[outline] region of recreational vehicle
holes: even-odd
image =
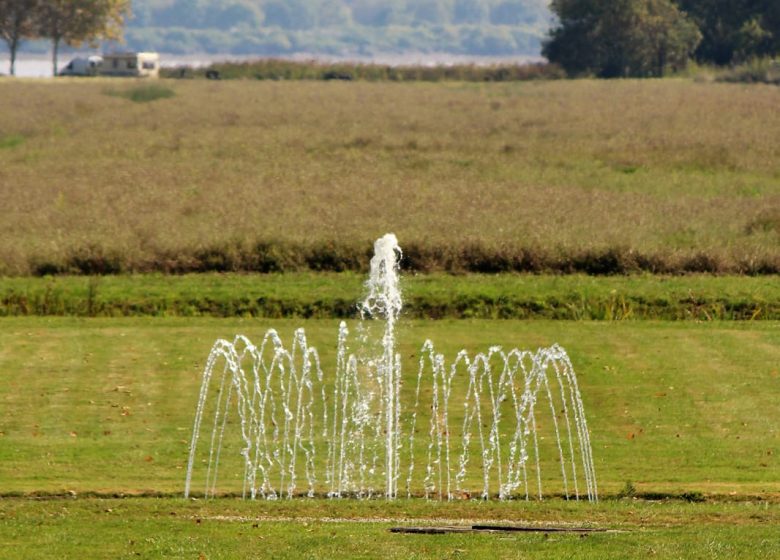
[[[158,78],[160,65],[159,54],[155,52],[131,52],[127,53],[120,53],[104,54],[103,61],[100,71],[100,75],[107,76],[142,77]]]

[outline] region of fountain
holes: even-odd
[[[402,495],[448,500],[473,498],[542,499],[544,485],[552,485],[564,498],[597,500],[598,494],[588,429],[574,369],[566,352],[558,344],[532,352],[494,346],[472,357],[462,349],[450,365],[428,339],[421,348],[415,387],[405,387],[394,331],[402,306],[399,278],[400,249],[395,236],[389,233],[375,242],[365,300],[359,305],[361,320],[357,352],[349,352],[350,333],[345,322],[339,325],[335,366],[329,377],[323,372],[318,351],[308,343],[304,329],[298,328],[288,349],[274,329],[268,330],[258,346],[240,334],[232,342],[221,339],[214,344],[205,366],[194,423],[185,483],[185,497],[190,495],[195,469],[203,473],[205,497],[217,495],[220,460],[226,445],[240,448],[234,462],[244,473],[236,475],[244,497],[272,499],[322,495],[332,498],[398,498],[402,473],[406,475]],[[209,448],[197,451],[204,418],[212,418]],[[557,475],[542,474],[542,463],[558,462]],[[372,324],[382,324],[383,332],[378,341],[371,334]]]

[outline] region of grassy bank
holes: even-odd
[[[98,80],[5,81],[0,86],[0,104],[15,109],[0,113],[0,179],[4,206],[0,219],[0,273],[7,275],[78,273],[236,271],[361,270],[374,238],[393,230],[407,252],[408,270],[486,272],[520,271],[604,274],[639,271],[765,274],[780,271],[780,211],[777,88],[677,80],[600,82],[573,81],[506,83],[368,83],[166,80],[166,97],[134,94],[136,83]]]
[[[657,319],[672,320],[780,320],[780,287],[776,277],[648,276],[611,277],[508,275],[477,275],[455,276],[439,275],[405,275],[404,280],[404,316],[410,318],[455,318],[613,320]],[[299,273],[254,275],[232,274],[95,276],[91,277],[71,276],[40,278],[0,278],[0,316],[46,315],[51,316],[162,316],[353,318],[357,315],[357,302],[363,293],[365,276],[352,273]]]
[[[615,323],[478,321],[403,322],[399,327],[400,352],[403,358],[404,399],[412,398],[420,347],[426,338],[434,339],[437,348],[451,360],[462,347],[474,353],[495,344],[533,349],[557,342],[566,348],[577,371],[588,422],[600,492],[604,498],[621,494],[629,480],[638,494],[770,496],[780,492],[776,474],[780,441],[777,430],[780,413],[776,405],[780,338],[778,323]],[[275,327],[289,344],[295,326],[305,326],[310,342],[318,347],[326,376],[333,372],[337,321],[177,319],[75,319],[5,318],[0,321],[0,489],[4,494],[77,492],[177,494],[182,492],[189,440],[203,364],[215,339],[243,333],[258,342],[267,327]],[[238,457],[235,447],[223,452],[222,491],[236,491],[230,459]],[[543,458],[542,470],[551,474],[557,470],[554,454]]]

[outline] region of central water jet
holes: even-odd
[[[370,262],[369,278],[366,283],[368,293],[360,306],[361,316],[384,320],[385,324],[382,340],[382,355],[377,368],[377,377],[383,391],[384,419],[386,433],[385,442],[385,463],[386,485],[385,494],[389,499],[396,497],[399,468],[400,432],[400,358],[395,351],[395,325],[402,309],[402,300],[400,288],[400,261],[402,254],[395,235],[389,232],[374,243],[374,255]]]

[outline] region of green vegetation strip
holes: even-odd
[[[511,275],[436,275],[407,275],[404,279],[405,317],[416,318],[567,319],[579,320],[682,319],[711,320],[780,320],[780,286],[777,277],[647,276],[610,277]],[[80,276],[0,278],[0,316],[168,316],[350,318],[357,316],[357,303],[363,291],[364,276],[352,273],[297,273],[256,275],[230,274]]]
[[[195,502],[179,499],[76,499],[50,501],[0,500],[0,539],[6,559],[73,558],[203,558],[209,560],[243,558],[381,558],[393,559],[462,558],[569,558],[618,559],[641,557],[687,559],[776,558],[780,553],[780,542],[773,533],[780,520],[780,507],[763,503],[741,504],[701,504],[614,502],[594,505],[559,502],[494,504],[476,503],[442,505],[420,501],[330,502],[312,500],[295,502],[251,503],[226,500]],[[562,524],[614,529],[610,532],[586,534],[485,534],[397,535],[387,530],[396,524],[442,524],[442,518],[453,524],[482,520],[516,521],[541,525]]]

